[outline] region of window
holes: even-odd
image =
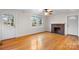
[[[41,26],[43,22],[42,21],[42,17],[39,15],[36,15],[32,16],[32,26]]]

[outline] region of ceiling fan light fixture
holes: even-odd
[[[52,9],[44,9],[44,15],[51,15],[53,11]]]
[[[48,12],[43,13],[46,15],[48,15]]]

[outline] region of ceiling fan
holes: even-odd
[[[44,9],[44,15],[47,15],[45,16],[50,15],[53,13],[53,10],[51,9]]]

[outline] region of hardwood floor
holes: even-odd
[[[15,38],[7,40],[2,41],[3,45],[0,46],[0,50],[79,50],[79,41],[77,37],[71,36],[66,36],[53,33],[45,32],[37,34],[34,35],[26,36],[24,36],[19,38]]]

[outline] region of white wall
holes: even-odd
[[[33,34],[39,32],[43,32],[44,30],[44,24],[41,26],[32,27],[32,20],[31,19],[32,15],[36,15],[33,13],[18,13],[17,17],[15,18],[17,19],[16,22],[16,28],[17,32],[16,30],[17,36],[28,35],[29,34]]]
[[[2,39],[2,30],[1,27],[2,29],[2,24],[0,20],[0,39]]]
[[[10,30],[6,29],[6,27],[3,27],[2,32],[3,32],[2,36],[3,40],[6,39],[14,37],[17,37],[25,35],[32,34],[40,32],[42,32],[46,29],[44,29],[44,24],[41,26],[32,27],[32,20],[31,19],[32,15],[37,15],[35,14],[39,15],[36,13],[38,13],[40,12],[34,13],[36,12],[31,11],[31,12],[27,10],[26,11],[24,10],[25,11],[21,10],[0,10],[0,14],[9,14],[14,15],[16,22],[15,20],[15,25],[16,27],[11,29],[11,28],[10,26]],[[43,17],[42,21],[44,19]],[[14,31],[14,29],[15,29],[15,30]],[[13,31],[13,32],[12,33],[12,31]]]

